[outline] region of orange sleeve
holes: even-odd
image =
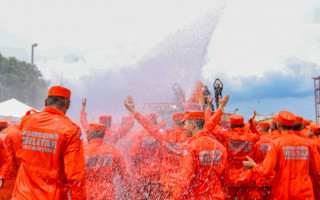
[[[255,172],[259,174],[260,176],[265,177],[269,175],[271,175],[275,168],[279,158],[278,157],[276,146],[273,142],[270,142],[269,144],[269,148],[265,158],[262,164],[256,164],[253,168],[253,172]]]
[[[211,116],[211,110],[212,109],[208,108],[204,111],[205,119],[206,122],[210,120]]]
[[[192,182],[194,173],[196,166],[193,153],[191,149],[185,148],[183,148],[181,152],[180,161],[180,169],[176,182],[176,186],[172,198],[171,196],[171,200],[186,199],[187,195],[187,191],[191,182]]]
[[[89,129],[89,124],[87,118],[87,112],[86,114],[85,110],[82,109],[80,115],[80,122],[83,129],[85,133],[86,135],[86,133]]]
[[[86,195],[84,179],[84,170],[85,166],[84,159],[83,148],[82,139],[80,139],[80,135],[81,133],[80,128],[77,128],[76,132],[69,138],[68,139],[63,156],[65,173],[68,182],[68,186],[70,193],[71,199],[86,199],[85,196]]]
[[[320,175],[320,156],[318,152],[317,147],[314,143],[313,146],[309,149],[311,150],[310,155],[310,169],[311,175],[318,176]]]
[[[252,126],[251,124],[250,127],[249,127],[252,133],[258,134],[259,136],[260,133],[258,129],[255,125]]]
[[[123,137],[131,130],[134,125],[134,118],[133,114],[130,113],[129,116],[129,122],[121,126],[118,130],[119,131],[111,132],[111,135],[109,136],[110,140],[109,138],[109,143],[113,145],[114,144],[116,144],[118,140],[119,140]]]
[[[141,113],[137,112],[136,111],[135,116],[134,114],[135,118],[144,128],[145,129],[154,137],[158,138],[160,140],[164,140],[165,138],[165,131],[160,131],[160,129],[159,127],[155,125],[143,115]]]
[[[223,113],[221,109],[217,109],[217,110],[214,114],[210,119],[205,121],[204,130],[209,131],[211,133],[212,133],[214,129],[219,122]],[[208,112],[207,110],[210,110],[208,109],[205,111]],[[206,116],[205,116],[206,118],[208,117]],[[208,115],[207,113],[206,115]]]
[[[4,146],[4,144],[1,138],[0,139],[0,177],[4,179],[5,179],[9,176],[11,163],[10,162],[9,157],[8,159],[8,155]]]

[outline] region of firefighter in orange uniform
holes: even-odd
[[[25,199],[45,199],[49,200],[58,199],[68,199],[68,191],[71,199],[85,199],[84,166],[84,161],[82,139],[82,135],[79,127],[68,118],[65,114],[70,106],[70,100],[71,92],[69,89],[59,86],[52,86],[49,90],[47,99],[45,101],[45,109],[41,112],[36,113],[24,116],[21,120],[20,124],[21,128],[19,147],[16,154],[17,161],[21,163],[18,172],[12,199],[16,200]]]
[[[3,141],[0,137],[0,188],[0,199],[7,200],[7,199],[11,199],[12,191],[12,181],[10,181],[10,172],[12,167],[11,164],[8,153],[7,152]],[[0,131],[1,135],[5,135],[4,131],[8,129],[8,123],[6,122],[1,122],[0,120]]]
[[[269,129],[270,129],[270,123],[266,122],[260,122],[259,125],[260,140],[257,142],[254,148],[254,159],[258,164],[262,163],[266,155],[269,145],[270,141],[271,141]],[[272,184],[273,184],[274,174],[271,175],[267,177],[262,177],[258,175],[260,174],[253,174],[253,178],[255,182],[255,184],[252,188],[252,199],[261,200],[266,198],[270,193]]]
[[[180,163],[180,158],[181,148],[183,144],[187,141],[187,136],[180,122],[184,117],[184,113],[176,113],[172,116],[173,124],[172,122],[173,132],[171,129],[161,130],[161,128],[153,124],[148,118],[144,116],[140,113],[135,110],[135,106],[132,100],[132,104],[125,102],[125,106],[130,112],[134,114],[136,120],[154,137],[158,139],[161,143],[163,158],[161,165],[161,183],[163,187],[163,199],[170,199],[173,193],[174,188],[175,184],[175,179],[179,171]]]
[[[233,199],[237,196],[239,200],[245,199],[249,199],[251,195],[251,188],[254,184],[254,181],[252,179],[252,172],[245,169],[242,165],[242,161],[245,160],[247,155],[253,157],[254,153],[254,148],[259,139],[259,135],[248,130],[249,129],[253,129],[254,123],[255,111],[254,115],[250,117],[249,122],[250,126],[246,131],[244,128],[244,117],[241,115],[231,115],[230,118],[231,127],[229,130],[221,129],[214,129],[213,130],[211,126],[207,126],[209,131],[218,139],[223,143],[227,150],[228,156],[228,160],[226,168],[222,175],[222,179],[224,184],[225,198],[228,199]]]
[[[145,129],[144,129],[135,135],[130,154],[131,159],[135,166],[135,170],[134,183],[135,186],[134,191],[134,196],[136,200],[153,199],[162,199],[162,194],[163,190],[160,182],[161,178],[161,163],[162,159],[161,144],[160,140],[153,136]],[[157,124],[157,113],[150,113],[145,116],[154,124]]]
[[[129,116],[130,120],[126,123],[122,123],[121,127],[117,130],[115,130],[111,129],[112,117],[111,115],[103,115],[99,116],[99,123],[103,124],[107,126],[106,132],[104,138],[104,142],[109,144],[111,145],[115,145],[119,139],[120,139],[126,135],[132,128],[134,124],[134,121],[133,116]],[[87,143],[86,136],[86,134],[88,130],[89,126],[89,123],[87,119],[87,113],[85,112],[86,102],[86,98],[82,98],[82,109],[80,115],[80,121],[84,131],[85,131],[84,138]],[[132,97],[126,97],[129,99]]]
[[[184,119],[180,122],[184,122],[184,128],[188,137],[191,137],[188,141],[182,148],[181,154],[180,169],[177,179],[174,193],[171,199],[173,200],[202,199],[224,199],[225,196],[221,186],[220,177],[225,168],[227,160],[227,155],[226,148],[214,138],[212,136],[207,130],[203,130],[205,122],[204,112],[200,111],[195,111],[191,112],[186,112]],[[226,95],[223,99],[219,101],[219,107],[222,111],[229,99],[229,95]],[[221,112],[216,112],[213,117],[216,124],[216,118],[220,118],[222,114]]]
[[[84,147],[84,152],[86,164],[86,181],[88,190],[87,191],[87,195],[88,199],[92,200],[99,199],[108,199],[113,200],[115,199],[114,188],[113,180],[116,174],[119,174],[123,183],[123,191],[121,192],[128,194],[129,184],[128,180],[129,176],[126,169],[125,162],[119,151],[114,147],[103,142],[103,138],[107,127],[102,124],[90,124],[88,132],[88,145]],[[130,198],[128,195],[126,199]]]
[[[7,128],[0,132],[0,133],[5,135],[5,141],[4,139],[5,147],[7,152],[11,167],[10,173],[3,186],[0,191],[0,199],[4,200],[9,199],[11,199],[17,174],[18,170],[20,164],[17,162],[15,154],[18,148],[19,144],[20,126],[17,124],[13,124]]]
[[[243,164],[248,170],[253,168],[253,172],[258,174],[264,177],[272,174],[275,169],[276,171],[275,181],[270,196],[267,198],[278,200],[278,199],[287,200],[310,199],[310,200],[314,199],[314,193],[311,178],[311,174],[316,176],[320,174],[319,163],[320,158],[318,152],[314,152],[314,148],[310,142],[294,134],[291,128],[293,127],[295,119],[295,115],[288,111],[280,111],[278,117],[278,121],[277,125],[281,135],[280,137],[271,141],[269,145],[267,154],[262,164],[256,164],[254,160],[247,156],[248,161],[244,161]]]
[[[320,126],[318,125],[314,122],[313,122],[311,123],[310,123],[308,127],[307,126],[309,136],[313,141],[316,146],[318,153],[320,153],[320,142],[319,138],[320,130]],[[315,199],[318,200],[320,199],[320,178],[319,176],[315,176],[313,180],[314,180],[314,185]]]

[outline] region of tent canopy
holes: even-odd
[[[31,107],[13,98],[13,99],[8,100],[0,103],[0,116],[9,116],[16,117],[20,118],[26,114],[26,112],[34,108]]]

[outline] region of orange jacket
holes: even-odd
[[[5,147],[5,148],[8,154],[8,158],[10,163],[10,172],[1,189],[0,190],[0,199],[6,200],[7,199],[11,199],[18,170],[20,164],[17,162],[15,154],[18,148],[19,143],[20,127],[18,124],[13,124],[7,128],[2,131],[1,130],[1,134],[5,135],[5,141],[4,139]]]
[[[167,184],[172,187],[174,187],[175,179],[179,171],[180,163],[180,156],[181,148],[187,140],[188,138],[183,128],[181,127],[175,127],[172,132],[170,128],[164,131],[160,130],[160,128],[156,126],[144,116],[137,112],[135,115],[135,117],[139,122],[152,136],[156,138],[161,142],[162,154],[163,155],[161,171],[161,184]]]
[[[260,137],[260,139],[256,144],[254,150],[254,156],[253,158],[255,162],[259,164],[262,163],[265,158],[266,155],[269,147],[269,143],[273,140],[267,136],[269,136],[269,135],[268,131],[267,133],[263,133]],[[263,177],[256,173],[254,173],[253,176],[254,179],[257,187],[268,187],[272,186],[272,182],[274,178],[274,174],[271,175],[267,177]]]
[[[67,194],[66,187],[69,190],[71,199],[85,199],[84,170],[84,161],[82,139],[80,128],[59,110],[51,107],[47,107],[41,112],[24,116],[21,120],[21,127],[22,133],[20,137],[19,147],[16,154],[17,159],[21,164],[19,169],[13,194],[13,199],[67,199]]]
[[[272,199],[296,200],[301,199],[314,199],[314,193],[310,175],[319,175],[320,172],[319,165],[320,158],[318,153],[314,151],[313,144],[307,140],[297,136],[291,131],[283,132],[280,137],[270,142],[267,155],[262,164],[256,164],[252,170],[262,176],[270,175],[275,170],[277,171],[274,184],[271,193]]]
[[[129,152],[131,158],[134,163],[136,171],[134,179],[135,182],[154,183],[159,183],[161,175],[161,162],[162,158],[161,147],[161,142],[156,138],[151,136],[149,132],[145,130],[141,130],[135,137],[133,143],[131,152]]]
[[[104,143],[102,139],[97,138],[91,140],[88,145],[84,147],[84,152],[86,164],[86,170],[85,168],[86,176],[87,189],[87,197],[90,199],[115,199],[114,192],[114,187],[113,182],[114,176],[118,173],[126,185],[129,186],[129,181],[128,183],[129,176],[127,172],[125,162],[119,151],[114,147],[110,145]]]
[[[227,155],[226,148],[210,136],[212,135],[206,131],[200,131],[191,138],[182,148],[180,170],[179,174],[176,181],[176,187],[173,195],[171,199],[174,200],[179,199],[183,200],[192,199],[224,199],[224,193],[221,187],[220,177],[224,170],[226,165],[227,159]]]
[[[109,143],[107,144],[115,145],[117,141],[128,133],[132,128],[134,124],[134,119],[133,114],[130,113],[129,116],[129,122],[123,125],[116,131],[117,130],[108,129],[106,130],[104,138],[104,142]],[[87,143],[87,132],[89,129],[89,123],[87,119],[87,113],[82,108],[80,115],[80,122],[85,133],[84,134],[85,143]]]
[[[229,186],[233,187],[248,186],[254,185],[252,179],[251,181],[252,170],[247,170],[243,167],[242,162],[246,160],[246,156],[253,157],[254,153],[254,149],[255,145],[259,139],[258,134],[253,133],[246,131],[242,128],[235,128],[228,130],[223,129],[219,128],[212,129],[211,122],[206,122],[207,126],[210,133],[211,133],[226,147],[228,155],[228,162],[224,173],[223,174],[223,182]]]
[[[4,179],[7,179],[9,175],[11,167],[10,163],[11,165],[9,158],[8,160],[8,155],[4,146],[5,146],[2,139],[0,137],[0,177]]]
[[[18,170],[20,163],[16,160],[16,156],[15,155],[18,149],[19,145],[19,137],[21,132],[20,127],[18,124],[14,124],[10,126],[2,131],[1,134],[5,134],[6,136],[4,141],[5,143],[5,147],[8,154],[9,159],[11,163],[11,167],[10,174],[8,178],[8,179],[12,179],[15,180],[18,172]]]

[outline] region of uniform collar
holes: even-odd
[[[282,132],[284,133],[279,133],[283,135],[285,134],[287,135],[291,134],[295,134],[295,132],[291,130],[287,130],[287,131]],[[298,133],[299,133],[299,132],[298,131]]]
[[[95,138],[91,140],[90,141],[88,144],[95,143],[103,143],[103,139],[101,138]]]
[[[62,115],[64,116],[65,114],[60,110],[56,108],[47,106],[47,107],[44,108],[43,112],[47,112],[55,114]]]

